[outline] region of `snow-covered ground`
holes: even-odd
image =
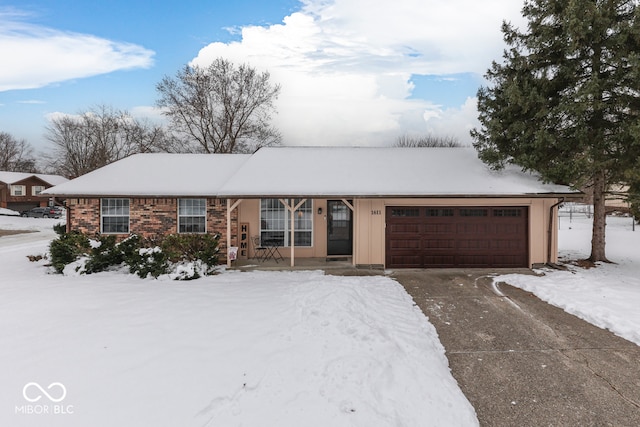
[[[640,225],[634,232],[632,219],[627,217],[615,217],[611,216],[607,217],[606,244],[607,257],[614,263],[599,263],[596,268],[587,269],[570,265],[570,261],[585,259],[590,255],[590,245],[592,220],[577,209],[570,218],[566,210],[560,219],[559,242],[561,260],[568,264],[569,271],[559,271],[548,269],[540,270],[544,275],[540,277],[525,275],[502,275],[493,280],[508,283],[531,292],[540,298],[599,327],[607,329],[624,338],[640,345]]]
[[[43,262],[29,262],[26,256],[44,254],[54,233],[51,228],[58,220],[0,216],[0,228],[44,231],[0,238],[0,426],[455,426],[478,425],[475,413],[451,375],[435,330],[398,283],[386,277],[347,277],[325,276],[320,272],[230,272],[189,282],[174,282],[165,278],[144,280],[121,272],[66,277],[49,273]]]
[[[476,415],[451,376],[435,331],[399,284],[386,277],[327,277],[318,272],[228,272],[195,281],[145,280],[119,272],[70,277],[50,274],[42,262],[29,262],[25,256],[43,254],[54,235],[51,227],[60,220],[0,216],[0,229],[31,230],[36,232],[0,238],[0,426],[265,426],[404,426],[477,425]],[[591,270],[571,265],[569,271],[539,270],[544,276],[504,275],[494,278],[530,291],[549,302],[640,345],[640,227],[633,232],[631,218],[608,217],[607,252],[614,264],[601,264]],[[564,262],[589,256],[591,219],[577,212],[571,219],[565,215],[560,220],[560,254]]]

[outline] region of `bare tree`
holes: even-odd
[[[456,147],[462,147],[457,138],[450,136],[443,136],[445,137],[431,135],[417,136],[410,136],[405,134],[405,135],[398,137],[393,147],[421,147],[426,148],[443,147],[447,147],[451,148]]]
[[[140,153],[173,151],[174,141],[159,125],[152,125],[145,121],[133,118],[129,113],[104,106],[100,106],[73,116],[62,116],[52,119],[50,124],[47,128],[47,139],[55,145],[49,157],[49,168],[58,173],[72,177],[76,177],[133,154]]]
[[[36,163],[33,153],[32,147],[24,140],[18,140],[10,134],[6,132],[0,132],[0,170],[4,171],[19,172],[37,172]]]
[[[218,58],[206,68],[186,65],[174,78],[166,77],[155,87],[161,96],[156,105],[164,109],[164,113],[170,120],[172,129],[188,138],[197,141],[196,151],[207,153],[253,152],[260,147],[278,144],[281,138],[280,134],[270,123],[272,115],[275,111],[274,103],[280,92],[280,85],[271,85],[269,72],[259,73],[253,68],[245,64],[237,66],[222,58]]]

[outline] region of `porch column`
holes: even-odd
[[[244,199],[239,199],[232,203],[231,204],[231,199],[227,199],[227,208],[226,221],[227,235],[226,233],[227,238],[226,247],[227,253],[226,257],[227,261],[227,267],[230,268],[231,266],[231,260],[229,256],[229,248],[231,245],[231,214],[234,209],[236,209],[243,200]]]
[[[289,210],[290,214],[291,227],[290,232],[291,230],[290,253],[290,266],[294,267],[295,263],[294,258],[295,260],[295,212],[305,203],[307,199],[302,199],[299,203],[294,206],[290,205],[283,198],[278,200]]]

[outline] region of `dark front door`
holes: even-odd
[[[353,239],[352,214],[351,209],[341,201],[337,200],[328,200],[327,205],[327,256],[335,256],[339,255],[346,256],[352,255]]]

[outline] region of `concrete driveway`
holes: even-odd
[[[436,328],[446,352],[453,375],[475,409],[481,426],[640,426],[640,347],[594,326],[540,300],[532,294],[504,284],[494,285],[489,271],[469,270],[397,270],[390,275],[400,282]],[[528,275],[530,270],[521,270]]]

